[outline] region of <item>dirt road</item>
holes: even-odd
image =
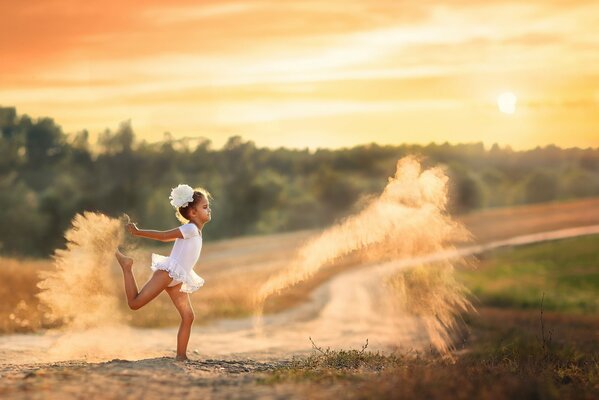
[[[390,274],[417,264],[482,252],[494,248],[599,233],[599,222],[581,212],[575,215],[566,210],[560,219],[565,229],[542,232],[537,224],[521,231],[530,234],[506,238],[511,225],[505,224],[506,232],[492,234],[481,230],[481,237],[493,237],[500,240],[464,247],[455,252],[440,254],[376,265],[366,265],[338,274],[311,292],[309,300],[284,312],[265,316],[258,330],[252,318],[222,320],[195,327],[190,343],[190,357],[196,361],[176,364],[173,360],[177,328],[155,329],[137,329],[126,326],[107,326],[93,330],[0,336],[0,397],[5,398],[88,398],[100,395],[104,398],[156,398],[168,395],[208,398],[287,398],[297,393],[292,387],[280,386],[276,389],[256,384],[256,375],[284,364],[295,355],[305,355],[312,351],[309,336],[322,347],[359,349],[368,338],[370,350],[391,350],[399,346],[416,349],[428,348],[428,338],[423,333],[422,321],[415,317],[403,318],[401,330],[397,329],[396,322],[385,319],[388,305],[379,296],[382,281]],[[591,223],[585,226],[573,226],[583,220]],[[543,227],[542,219],[534,218]]]
[[[460,249],[450,254],[436,254],[410,260],[362,267],[339,275],[314,291],[309,302],[285,312],[265,317],[258,331],[252,319],[222,320],[207,326],[195,328],[190,344],[191,354],[195,361],[177,363],[172,360],[176,329],[134,329],[122,326],[106,327],[92,331],[3,336],[0,342],[0,395],[12,398],[78,398],[102,394],[103,398],[151,398],[166,395],[249,398],[261,397],[268,398],[286,397],[296,394],[291,387],[279,386],[275,394],[271,388],[255,384],[257,374],[285,364],[292,356],[310,353],[311,346],[308,338],[312,337],[320,346],[335,348],[359,348],[368,337],[370,350],[390,351],[403,342],[410,348],[423,349],[428,342],[418,318],[404,319],[403,337],[398,338],[396,326],[385,323],[378,293],[381,280],[390,273],[425,262],[476,253],[504,246],[511,246],[582,235],[599,234],[599,224],[521,236]],[[85,360],[66,361],[73,355],[85,354]],[[120,359],[124,353],[128,360]]]

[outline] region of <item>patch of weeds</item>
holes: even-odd
[[[533,398],[553,399],[570,398],[599,398],[599,348],[595,338],[598,324],[583,316],[565,316],[559,313],[545,313],[543,296],[540,312],[483,308],[478,317],[471,317],[470,324],[474,333],[469,346],[452,360],[430,353],[384,354],[367,352],[367,343],[359,350],[338,350],[324,349],[311,342],[315,353],[306,358],[297,359],[267,375],[261,382],[267,384],[298,383],[297,390],[312,399],[319,400],[333,397],[364,399],[408,398],[459,399],[486,398],[490,399]]]
[[[379,352],[366,351],[368,346],[368,338],[360,350],[353,349],[347,350],[333,350],[329,348],[324,349],[316,345],[310,336],[310,341],[315,353],[305,358],[294,358],[289,365],[277,369],[265,378],[261,379],[261,383],[272,384],[289,381],[297,382],[304,381],[323,383],[324,382],[333,382],[341,379],[348,380],[360,380],[388,369],[399,368],[405,368],[411,363],[424,361],[418,352],[410,352],[403,354],[394,353],[386,355]]]

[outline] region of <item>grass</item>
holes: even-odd
[[[249,237],[212,242],[208,239],[204,246],[202,257],[196,270],[206,281],[206,285],[191,297],[196,316],[196,324],[206,323],[218,318],[249,316],[253,310],[253,294],[268,277],[286,266],[288,261],[301,244],[318,232],[304,231],[283,234]],[[599,198],[579,200],[557,204],[541,204],[480,211],[462,217],[463,222],[482,240],[489,240],[548,229],[554,229],[596,223],[595,213],[589,213],[599,202]],[[573,270],[562,276],[562,288],[568,289],[564,296],[570,304],[566,307],[556,295],[556,289],[548,286],[534,273],[536,266],[528,266],[531,270],[528,275],[529,285],[518,288],[523,283],[510,281],[509,277],[497,282],[498,287],[491,288],[493,278],[485,275],[490,269],[464,273],[463,277],[484,304],[491,303],[497,306],[537,308],[542,290],[547,293],[546,308],[590,312],[597,309],[597,302],[589,298],[587,289],[576,290],[597,283],[597,275],[592,275],[586,267],[584,273],[577,273]],[[54,326],[45,316],[36,297],[39,271],[53,269],[51,260],[0,258],[0,333],[30,332]],[[321,271],[311,279],[287,290],[280,296],[275,296],[266,303],[265,312],[277,312],[302,303],[308,299],[312,290],[334,275],[360,262],[349,258]],[[139,313],[127,310],[123,297],[122,310],[131,325],[141,327],[177,326],[179,318],[166,294],[162,294]],[[157,248],[140,248],[135,256],[134,270],[140,286],[148,278],[151,251],[167,254],[170,250],[170,245]],[[511,288],[518,293],[518,300],[509,297]],[[137,244],[146,245],[155,243],[137,240]],[[116,264],[110,267],[118,271]],[[121,285],[120,277],[115,284]]]
[[[310,238],[314,233],[309,230],[261,237],[251,237],[205,243],[202,257],[196,270],[206,281],[205,286],[191,296],[196,317],[195,324],[205,324],[217,319],[247,317],[254,313],[254,295],[262,284],[272,275],[284,268],[302,242]],[[52,260],[0,258],[0,300],[0,333],[20,333],[33,332],[57,326],[61,322],[48,319],[36,296],[39,291],[37,285],[40,280],[39,272],[53,270]],[[164,292],[138,312],[127,309],[123,290],[120,313],[124,315],[129,325],[137,327],[170,327],[179,325],[180,318],[168,296]],[[360,263],[357,259],[346,257],[320,272],[312,279],[295,286],[282,295],[271,298],[264,309],[266,313],[277,312],[305,302],[314,288],[334,275]],[[140,288],[149,277],[151,272],[149,266],[151,253],[168,254],[171,248],[173,244],[156,247],[130,248],[127,253],[134,258],[134,274]],[[122,289],[122,279],[115,260],[110,267],[114,272],[114,284]],[[146,244],[154,242],[137,242]]]
[[[465,316],[472,331],[452,360],[427,353],[384,354],[371,352],[366,348],[335,351],[315,347],[314,354],[307,358],[295,359],[290,365],[261,376],[260,382],[267,385],[297,384],[297,391],[305,391],[305,398],[452,398],[459,399],[482,398],[599,398],[599,251],[599,235],[493,251],[482,256],[479,269],[458,271],[458,277],[478,298],[479,314]],[[207,244],[199,271],[208,283],[193,299],[197,319],[247,315],[251,310],[248,293],[267,276],[281,267],[298,242],[310,236],[289,235],[262,241],[253,238]],[[0,331],[5,333],[32,331],[47,327],[35,297],[38,271],[53,268],[50,261],[2,259],[0,271]],[[141,313],[131,313],[132,324],[140,326],[175,325],[178,320],[167,297],[162,296]],[[303,287],[296,287],[290,296],[280,299],[276,308],[284,308],[302,301],[311,288],[327,276],[323,275]],[[517,223],[502,215],[502,221],[512,229],[517,229]],[[141,257],[138,267],[142,279],[145,266]],[[526,229],[518,229],[519,234],[527,233]]]
[[[361,349],[339,350],[323,349],[312,342],[315,353],[307,358],[294,358],[289,365],[280,368],[265,377],[261,378],[260,382],[266,384],[275,384],[290,381],[301,382],[306,380],[321,383],[328,383],[335,382],[340,379],[349,379],[357,377],[363,374],[378,373],[386,369],[405,366],[414,361],[410,354],[394,354],[386,355],[379,352],[366,351],[368,344],[367,340]]]
[[[53,266],[49,260],[23,259],[17,259],[1,258],[0,279],[2,283],[0,287],[0,327],[0,333],[16,333],[29,332],[52,326],[38,306],[39,301],[35,295],[40,291],[35,285],[39,280],[38,271],[50,270]]]
[[[465,345],[468,350],[454,359],[427,354],[416,353],[383,355],[362,350],[347,350],[335,351],[318,349],[309,357],[295,360],[288,366],[280,368],[260,380],[262,384],[275,385],[293,382],[313,398],[325,398],[337,396],[344,398],[455,398],[459,399],[480,398],[593,398],[599,394],[599,345],[594,338],[599,322],[582,316],[564,318],[555,312],[544,316],[546,326],[556,332],[552,338],[540,336],[540,313],[536,311],[517,311],[494,309],[483,309],[478,317],[470,322],[474,334]],[[576,341],[566,338],[577,337]]]
[[[599,292],[599,235],[493,251],[484,255],[478,270],[460,271],[458,276],[479,298],[479,314],[465,316],[472,332],[452,358],[426,353],[383,354],[368,352],[365,347],[360,350],[324,350],[313,344],[315,352],[307,358],[295,359],[290,365],[280,368],[260,380],[262,384],[276,385],[294,382],[313,399],[334,397],[374,399],[381,398],[446,398],[459,399],[482,398],[535,398],[550,399],[599,397],[599,321],[597,317]]]
[[[477,270],[459,271],[458,276],[479,300],[483,304],[488,306],[529,309],[539,309],[541,298],[545,292],[544,309],[579,314],[599,313],[599,234],[585,237],[567,239],[509,249],[499,249],[484,255]]]
[[[299,244],[310,237],[310,232],[295,232],[271,236],[242,238],[205,243],[202,258],[196,270],[206,281],[206,285],[191,297],[196,316],[196,324],[202,324],[220,318],[249,316],[253,311],[253,294],[268,277],[283,267]],[[33,332],[57,326],[60,322],[50,320],[36,296],[39,291],[37,285],[40,280],[39,272],[54,270],[52,259],[33,259],[0,257],[0,334]],[[164,292],[140,311],[132,311],[127,308],[123,290],[121,309],[116,311],[123,314],[130,325],[138,327],[155,327],[178,326],[180,318],[168,296]],[[152,252],[169,255],[171,244],[157,247],[130,248],[128,253],[135,259],[134,270],[138,286],[142,286],[150,275],[150,256]],[[271,303],[267,311],[275,311],[304,301],[310,292],[309,288],[299,288]],[[122,290],[122,279],[115,259],[112,265],[105,266],[114,270],[114,283]],[[155,242],[137,241],[135,245],[147,245]]]

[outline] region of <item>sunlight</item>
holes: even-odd
[[[510,92],[506,92],[501,94],[497,97],[497,104],[500,112],[507,114],[513,114],[516,110],[517,97],[514,93]]]

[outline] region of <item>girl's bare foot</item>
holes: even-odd
[[[131,257],[126,256],[117,248],[116,252],[115,250],[115,255],[122,269],[130,269],[132,268],[133,260]]]
[[[175,358],[176,361],[187,361],[189,360],[187,356],[181,356],[177,355]]]

